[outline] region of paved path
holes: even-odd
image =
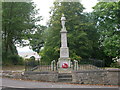
[[[85,85],[71,84],[59,83],[45,82],[30,81],[18,80],[14,80],[6,78],[2,78],[2,87],[6,87],[17,88],[119,88],[116,86],[113,87],[112,85],[112,87],[108,86],[101,86],[89,85]]]

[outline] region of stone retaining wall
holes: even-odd
[[[108,71],[107,78],[109,81],[108,83],[114,85],[120,85],[120,69],[118,70],[110,69],[112,70],[106,70]]]
[[[79,71],[73,72],[72,76],[73,80],[73,82],[79,83],[82,84],[100,84],[104,85],[102,84],[107,85],[120,85],[120,79],[118,78],[120,75],[120,70],[116,69],[118,70],[100,70],[96,71],[98,70],[94,71]]]
[[[110,85],[120,85],[120,78],[119,80],[120,74],[120,69],[114,70],[116,69],[112,70],[114,69],[110,70],[104,70],[88,71],[76,71],[72,72],[72,81],[73,83],[86,84],[95,84]],[[58,80],[58,72],[24,72],[26,73],[20,72],[3,72],[2,75],[4,77],[14,78],[18,79],[33,80],[42,81],[46,81],[57,82]]]
[[[58,80],[58,73],[56,72],[27,72],[24,74],[24,78],[32,80],[44,81],[48,81],[57,82]]]
[[[14,78],[17,79],[30,80],[44,81],[49,81],[54,82],[58,81],[58,73],[56,72],[24,72],[10,71],[6,71],[2,72],[2,77]]]

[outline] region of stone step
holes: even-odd
[[[72,75],[63,74],[61,74],[57,76],[59,77],[57,78],[72,78]]]
[[[68,73],[60,73],[58,76],[59,83],[60,82],[71,83],[72,81],[72,75]]]
[[[73,74],[67,73],[59,73],[59,75],[71,75]]]
[[[62,82],[68,82],[72,81],[72,78],[59,78],[59,80],[57,81]]]
[[[59,80],[72,80],[72,78],[59,78]]]

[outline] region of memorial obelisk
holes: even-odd
[[[69,56],[69,49],[67,45],[67,31],[65,25],[66,19],[64,15],[65,14],[62,14],[61,21],[62,28],[60,32],[61,34],[61,42],[60,53],[60,57],[58,61],[59,67],[59,72],[63,73],[69,71],[70,71],[70,64],[71,64]]]

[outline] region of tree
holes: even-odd
[[[117,15],[120,15],[120,1],[118,2],[101,2],[97,4],[94,8],[94,12],[96,21],[96,27],[98,31],[100,34],[100,43],[103,48],[104,46],[104,51],[107,56],[115,57],[120,56],[119,47],[120,49],[120,22],[119,24],[120,20],[120,17]]]
[[[91,40],[89,38],[88,33],[91,34],[85,30],[90,30],[87,28],[91,25],[88,26],[88,21],[86,17],[85,13],[83,13],[83,11],[84,7],[80,3],[76,2],[55,2],[53,7],[50,13],[51,13],[52,17],[51,15],[50,21],[48,25],[49,26],[47,30],[45,32],[46,39],[45,40],[45,44],[44,48],[40,54],[41,54],[43,60],[47,60],[50,61],[54,59],[57,60],[59,58],[60,46],[60,34],[61,26],[60,19],[62,15],[62,13],[64,13],[67,20],[66,22],[66,26],[68,33],[68,46],[70,50],[70,55],[71,59],[75,59],[80,60],[82,58],[89,58],[91,55],[91,51],[92,47]]]
[[[120,20],[120,16],[119,18],[120,12],[120,1],[118,2],[99,2],[94,8],[93,6],[94,10],[93,12],[95,23],[95,27],[100,36],[99,41],[100,47],[99,47],[104,54],[105,54],[103,58],[105,59],[106,66],[111,66],[109,65],[113,62],[112,58],[115,57],[116,57],[120,56],[120,22],[119,24]]]
[[[30,39],[29,37],[30,45],[32,48],[32,50],[38,53],[40,52],[41,47],[45,46],[44,45],[44,37],[43,39],[44,35],[43,37],[44,30],[47,28],[45,26],[41,26],[39,25],[35,33],[30,35],[30,37],[29,35]]]
[[[35,23],[36,23],[36,22],[41,20],[41,17],[37,17],[36,19],[35,15],[37,14],[37,10],[35,9],[35,5],[31,2],[3,2],[2,5],[2,39],[3,45],[2,50],[3,48],[2,52],[3,54],[2,56],[6,58],[4,59],[7,59],[6,55],[7,56],[11,54],[13,54],[11,55],[17,54],[17,50],[16,49],[15,44],[18,44],[23,45],[24,43],[23,39],[28,39],[28,37],[26,37],[33,33],[36,28],[37,27]]]

